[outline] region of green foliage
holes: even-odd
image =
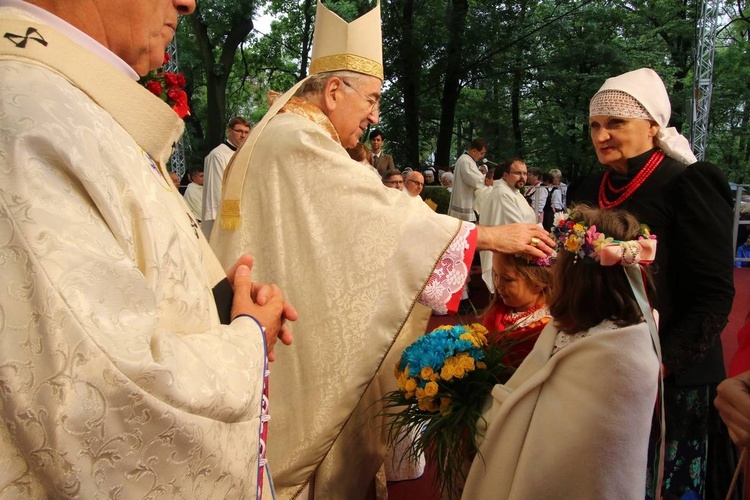
[[[709,139],[707,151],[707,159],[719,165],[733,182],[745,184],[750,183],[750,138],[748,134],[750,119],[750,70],[747,63],[750,58],[750,19],[739,19],[721,33],[716,50],[714,80],[714,89],[711,105]]]
[[[430,199],[437,205],[436,212],[442,214],[447,214],[450,202],[451,193],[444,186],[425,186],[420,196],[425,200]]]
[[[588,100],[607,77],[645,66],[654,68],[665,80],[673,106],[672,126],[687,124],[692,85],[698,0],[522,0],[510,3],[491,0],[385,0],[381,1],[385,78],[379,126],[387,136],[386,148],[399,167],[431,165],[439,148],[448,152],[448,168],[473,137],[484,136],[490,143],[489,158],[495,161],[520,154],[530,166],[562,169],[567,181],[599,169],[588,135]],[[215,54],[241,19],[266,13],[275,19],[269,33],[251,32],[237,48],[226,84],[225,117],[240,114],[258,120],[267,108],[266,96],[269,90],[284,91],[308,73],[315,0],[266,0],[240,3],[223,0],[199,0],[202,18]],[[747,9],[747,0],[736,3],[721,2],[725,15],[719,23],[729,23],[717,44],[708,153],[708,159],[718,164],[734,181],[750,181],[750,141],[748,137],[748,21],[741,8]],[[178,32],[181,70],[186,74],[193,115],[187,122],[190,141],[199,159],[206,152],[208,132],[208,73],[219,69],[202,64],[197,35],[184,20]],[[372,9],[375,0],[326,0],[327,6],[349,21]],[[444,85],[449,71],[459,75],[454,115],[444,113],[451,100]],[[450,28],[462,5],[466,8],[465,26],[458,33]],[[463,47],[459,60],[451,59],[450,40]],[[447,119],[451,137],[439,135]]]

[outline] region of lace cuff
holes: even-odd
[[[438,264],[429,279],[418,301],[422,304],[433,309],[438,314],[454,313],[457,309],[462,289],[467,278],[476,247],[477,233],[475,224],[463,221],[458,233],[440,259]]]

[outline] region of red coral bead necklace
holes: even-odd
[[[502,315],[501,320],[502,324],[506,326],[506,327],[516,323],[520,320],[529,316],[541,308],[545,304],[543,303],[532,307],[525,311],[519,313],[513,312],[507,312]]]
[[[598,199],[599,207],[603,209],[610,209],[618,207],[633,195],[650,176],[662,162],[665,156],[664,152],[658,150],[654,152],[645,165],[633,179],[619,189],[612,185],[611,178],[611,171],[606,171],[602,179],[599,190]],[[613,200],[608,199],[607,192],[610,192],[618,197]]]

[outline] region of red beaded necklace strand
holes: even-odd
[[[520,320],[529,316],[541,308],[545,304],[540,304],[530,308],[526,311],[518,313],[511,312],[507,312],[502,315],[501,319],[501,323],[506,327],[516,323]]]
[[[602,179],[599,190],[598,201],[599,207],[603,209],[610,209],[618,207],[633,195],[650,176],[660,164],[666,155],[662,151],[658,150],[654,152],[645,165],[635,177],[625,185],[619,188],[614,187],[611,182],[611,171],[606,171]],[[618,197],[611,201],[607,197],[607,190]]]

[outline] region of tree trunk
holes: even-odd
[[[401,38],[399,43],[400,47],[398,63],[401,75],[403,100],[404,105],[405,141],[403,145],[406,153],[407,165],[401,165],[401,167],[409,166],[413,168],[419,165],[419,132],[420,128],[419,109],[420,74],[421,61],[418,51],[414,43],[414,0],[404,0],[401,8],[402,20],[400,28]]]
[[[524,151],[521,127],[520,108],[520,91],[523,78],[523,72],[521,68],[517,67],[513,71],[513,77],[511,87],[511,103],[512,125],[515,153],[515,155],[523,157]]]
[[[208,33],[208,26],[203,20],[199,6],[197,3],[194,14],[188,18],[196,38],[200,56],[206,75],[207,109],[207,126],[204,144],[205,154],[223,141],[227,122],[226,95],[227,84],[233,64],[235,55],[240,45],[247,37],[253,27],[252,12],[248,12],[247,18],[236,18],[219,49],[217,62],[213,44]]]
[[[308,55],[312,41],[312,37],[314,12],[312,0],[305,0],[303,6],[304,25],[301,38],[302,38],[302,45],[299,59],[300,63],[299,65],[298,82],[307,76],[308,70]]]
[[[447,64],[441,102],[441,113],[436,152],[436,167],[444,169],[451,166],[450,156],[451,142],[457,103],[460,92],[460,79],[465,73],[463,65],[463,50],[468,4],[468,0],[452,0],[452,7],[449,17],[449,38],[447,46]]]

